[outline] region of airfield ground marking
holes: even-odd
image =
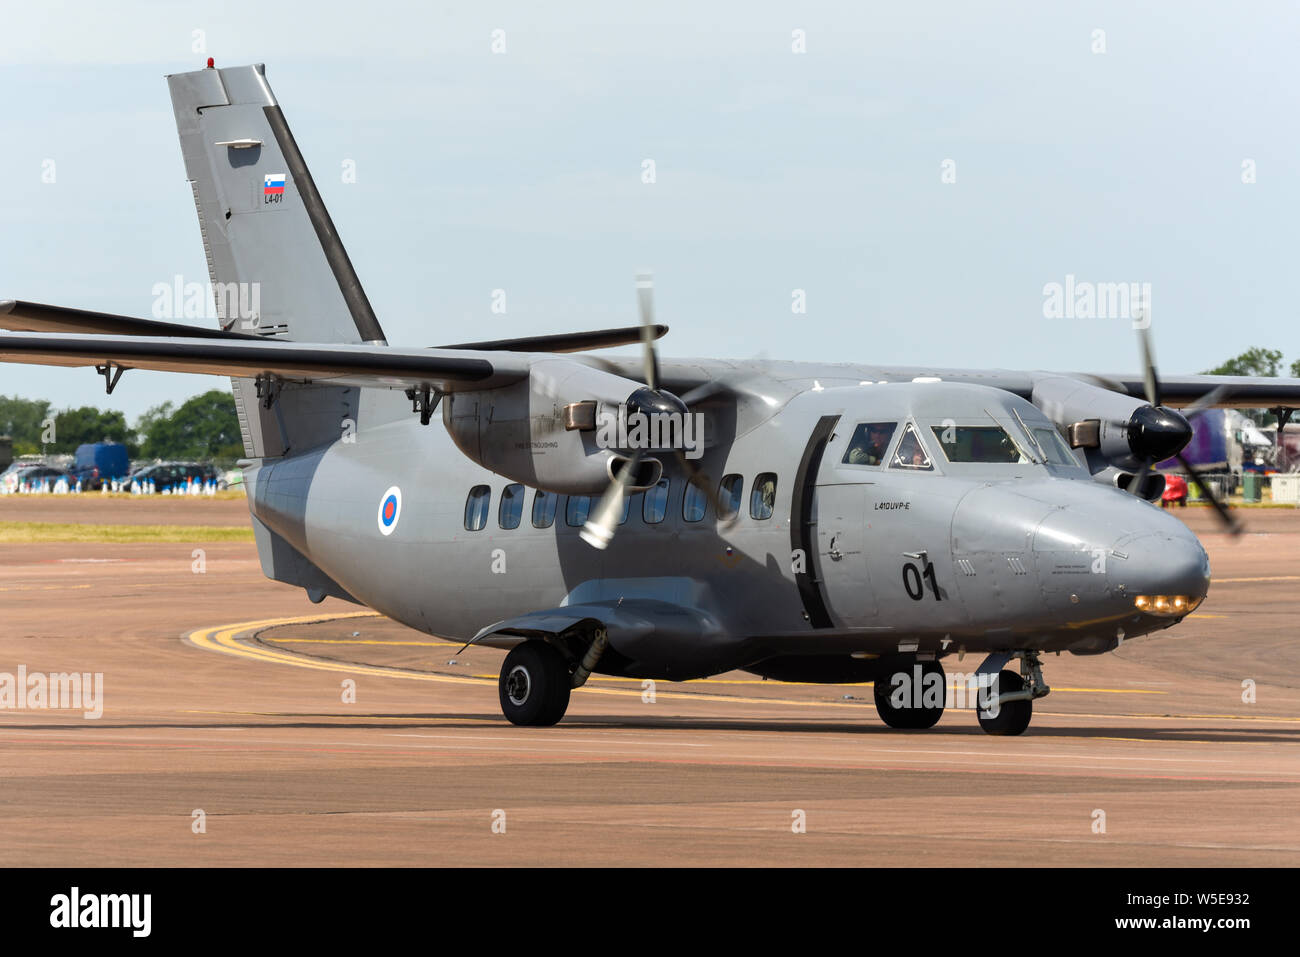
[[[237,641],[235,636],[247,632],[285,625],[382,616],[373,612],[349,613],[256,621],[197,630],[184,637],[197,647],[258,661],[266,661],[317,670],[354,673],[447,683],[454,682],[491,685],[498,683],[496,678],[436,674],[361,664],[349,664],[301,656],[264,647],[248,646]],[[1248,716],[1224,714],[1163,715],[1140,713],[1101,714],[1058,712],[1038,712],[1043,716],[1070,718],[1181,720],[1208,720],[1213,719],[1283,723],[1300,722],[1300,717],[1272,716]],[[680,692],[658,692],[659,696],[685,701],[710,701],[758,704],[783,704],[802,707],[863,708],[862,702],[821,702],[774,698],[760,698]],[[586,693],[640,697],[639,691],[585,686],[578,690]]]
[[[277,645],[300,644],[326,644],[406,647],[410,646],[429,647],[463,647],[465,642],[456,642],[433,640],[388,640],[355,638],[335,639],[320,639],[266,636],[259,641]],[[1165,695],[1170,692],[1147,689],[1078,688],[1054,686],[1053,691],[1076,693],[1132,694]],[[693,680],[691,684],[736,685],[764,685],[770,683],[762,679],[727,679],[707,678]],[[588,681],[615,682],[641,685],[642,679],[593,674]],[[871,687],[873,682],[836,682],[833,687]],[[813,682],[778,682],[782,685],[826,687],[826,683]],[[464,677],[496,681],[498,676],[491,674],[472,674]],[[956,687],[956,682],[949,676],[948,687]],[[311,619],[316,622],[331,619]],[[357,613],[358,618],[366,613]]]
[[[1240,583],[1282,581],[1295,581],[1300,580],[1300,575],[1293,575],[1289,576],[1275,576],[1253,577],[1212,579],[1212,584]]]
[[[304,618],[277,619],[202,630],[187,636],[191,643],[212,650],[226,651],[242,656],[295,664],[316,663],[324,670],[344,670],[389,676],[447,681],[471,681],[492,684],[498,681],[497,675],[442,675],[364,664],[350,664],[300,656],[270,648],[257,648],[239,643],[235,638],[238,633],[291,624],[316,623],[338,619],[366,617],[380,617],[372,613],[360,612],[337,616],[308,616]],[[1169,692],[1143,689],[1092,689],[1056,688],[1060,691],[1126,694],[1144,694],[1165,695]],[[807,702],[773,698],[757,698],[756,702],[780,702],[798,705],[829,705],[847,707],[857,706],[843,702]],[[763,680],[699,679],[695,684],[764,684]],[[686,696],[695,700],[718,700],[741,701],[748,700],[727,696],[715,699],[691,693]],[[597,680],[640,684],[640,680],[601,676]],[[584,692],[638,694],[640,693],[583,687]],[[872,683],[851,683],[843,686],[864,687]],[[288,643],[294,639],[268,639],[280,643]],[[391,642],[398,645],[421,644],[417,642]],[[782,684],[812,684],[808,683],[782,682]],[[370,640],[371,645],[385,642]]]

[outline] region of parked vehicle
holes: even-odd
[[[75,460],[71,474],[73,482],[80,480],[83,490],[99,490],[105,481],[112,481],[124,478],[129,474],[129,464],[126,446],[120,443],[106,441],[98,443],[89,443],[79,446],[76,451]]]
[[[172,492],[183,489],[189,484],[195,482],[206,483],[214,480],[219,491],[228,487],[225,479],[214,466],[199,463],[185,462],[164,462],[145,466],[132,473],[127,480],[128,484],[139,483],[152,483],[155,493]]]
[[[20,460],[12,462],[0,475],[0,490],[7,493],[14,491],[17,485],[19,473],[35,467],[38,463]]]
[[[4,491],[10,493],[17,491],[29,483],[39,482],[44,484],[47,480],[52,485],[62,479],[67,480],[70,486],[76,483],[65,470],[44,464],[15,463],[14,467],[4,473],[0,478],[3,483]]]

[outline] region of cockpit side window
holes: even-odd
[[[889,467],[917,471],[932,471],[933,467],[929,456],[920,440],[918,433],[912,425],[908,424],[905,428]]]
[[[897,426],[896,422],[872,422],[857,425],[842,460],[842,464],[876,466],[884,465],[885,455]]]

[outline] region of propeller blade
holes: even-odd
[[[729,394],[734,391],[733,387],[719,380],[714,379],[686,392],[680,397],[683,403],[689,407],[718,395]]]
[[[1211,503],[1229,533],[1235,536],[1242,532],[1242,527],[1232,516],[1226,506],[1220,502],[1209,485],[1180,452],[1176,457],[1182,466],[1201,491],[1202,495]]]
[[[1181,410],[1184,416],[1189,419],[1215,406],[1226,399],[1233,391],[1228,385],[1220,385]]]
[[[1152,467],[1152,462],[1149,458],[1143,461],[1138,472],[1130,483],[1128,489],[1131,493],[1138,497],[1143,497],[1142,492],[1143,487]]]
[[[581,539],[599,550],[604,550],[611,542],[622,514],[627,488],[639,468],[642,452],[638,450],[633,453],[632,458],[625,463],[622,469],[618,471],[579,534]]]
[[[643,356],[645,385],[653,391],[659,391],[659,369],[656,349],[654,343],[655,337],[653,291],[653,279],[650,273],[637,274],[636,281],[637,297],[642,329]]]
[[[1157,407],[1161,406],[1161,392],[1159,379],[1154,360],[1148,327],[1138,329],[1139,343],[1143,368],[1144,383],[1147,401],[1153,406]]]
[[[708,502],[712,507],[721,527],[728,528],[734,524],[738,516],[738,511],[728,514],[728,508],[721,500],[717,493],[709,476],[701,471],[681,450],[675,450],[676,457],[688,480],[703,492]]]

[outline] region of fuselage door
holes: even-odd
[[[862,484],[835,484],[817,486],[814,506],[816,523],[817,565],[820,575],[820,585],[829,613],[837,627],[861,627],[875,624],[877,610],[874,592],[869,581],[867,557],[865,553],[865,514],[867,485]]]

